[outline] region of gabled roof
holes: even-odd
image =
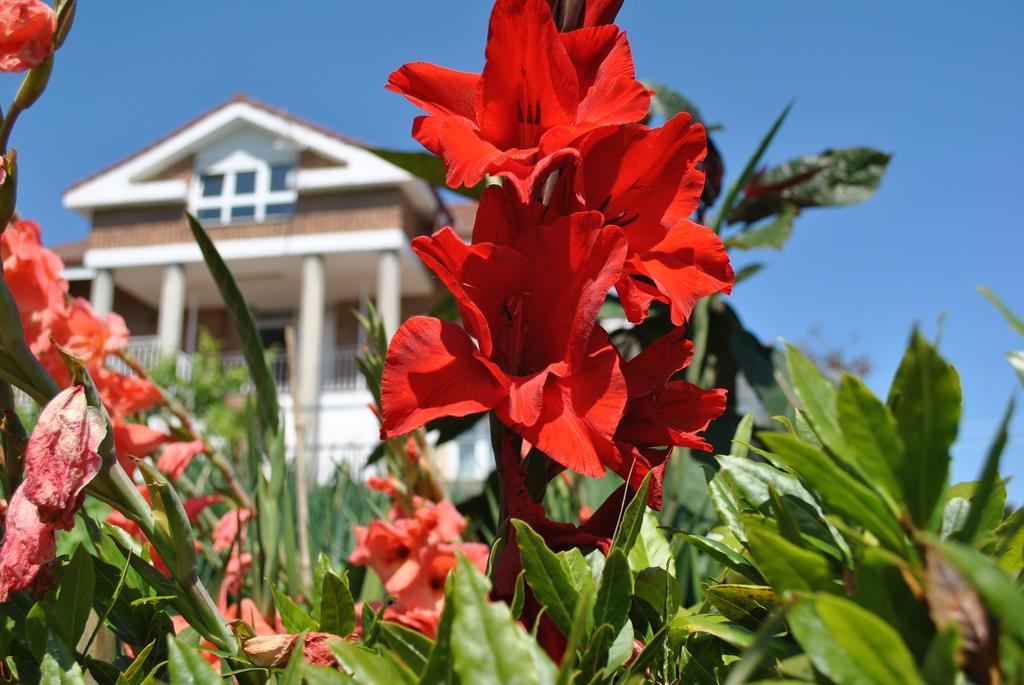
[[[290,113],[238,94],[127,157],[69,186],[63,194],[64,206],[88,214],[96,208],[141,205],[184,203],[188,196],[188,183],[180,178],[168,179],[154,178],[163,171],[199,152],[207,145],[240,126],[255,128],[295,145],[298,150],[308,151],[337,165],[324,164],[320,168],[299,170],[296,189],[309,192],[362,187],[398,186],[405,190],[416,206],[427,213],[435,211],[436,201],[429,188],[407,172],[369,152],[357,141]]]

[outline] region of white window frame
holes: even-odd
[[[221,225],[261,223],[267,221],[266,206],[274,204],[294,204],[298,198],[295,188],[296,164],[297,160],[294,155],[267,159],[243,150],[237,150],[207,167],[195,169],[190,192],[190,210],[197,215],[203,209],[220,209],[219,219],[203,219],[207,222],[215,222]],[[270,191],[271,166],[290,165],[292,169],[288,176],[286,190]],[[202,176],[223,174],[224,178],[221,195],[205,198],[202,193]],[[235,189],[237,173],[255,172],[255,186],[253,193],[237,194]],[[254,216],[232,220],[231,215],[232,207],[249,205],[254,207]],[[270,220],[284,220],[291,216],[275,215]]]

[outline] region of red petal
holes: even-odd
[[[679,221],[659,237],[653,232],[643,236],[635,232],[630,234],[630,247],[633,254],[628,265],[634,273],[650,278],[670,302],[672,322],[680,326],[689,316],[698,299],[719,292],[730,293],[734,278],[728,254],[720,238],[709,229],[689,221]]]
[[[612,226],[603,226],[603,216],[595,212],[584,212],[562,218],[552,225],[535,228],[523,233],[516,246],[533,266],[532,290],[523,302],[523,314],[531,342],[519,373],[528,374],[538,371],[553,363],[565,361],[574,367],[586,350],[600,309],[610,288],[619,277],[626,252],[626,242],[621,230]]]
[[[499,406],[499,416],[519,431],[523,437],[555,461],[576,472],[589,477],[600,477],[605,470],[599,455],[611,449],[611,438],[621,418],[627,397],[625,381],[621,373],[619,353],[608,342],[603,330],[595,329],[591,342],[591,348],[582,364],[563,378],[552,376],[544,389],[542,410],[537,423],[531,426],[515,426]]]
[[[413,242],[413,250],[442,281],[456,299],[465,328],[479,343],[481,353],[486,357],[491,357],[493,336],[500,332],[506,319],[502,312],[508,298],[520,295],[526,287],[530,271],[530,265],[521,254],[509,248],[488,244],[466,245],[449,226],[428,237],[418,237]]]
[[[482,357],[464,330],[454,324],[429,317],[417,316],[406,321],[394,336],[388,350],[382,383],[383,435],[389,437],[405,434],[433,419],[445,416],[462,416],[490,409],[507,395],[507,381],[496,368]]]
[[[164,448],[157,462],[157,468],[171,479],[175,480],[181,476],[193,457],[206,450],[204,442],[200,440],[188,442],[177,442],[169,444]]]
[[[688,364],[693,353],[693,344],[685,338],[685,329],[679,326],[660,338],[624,364],[623,371],[631,398],[643,396],[663,388],[673,375]]]
[[[584,11],[584,19],[583,26],[595,26],[614,23],[617,15],[623,3],[623,0],[587,0]]]
[[[80,504],[84,489],[100,470],[103,461],[96,451],[106,434],[106,421],[97,409],[88,406],[83,385],[68,387],[51,400],[42,411],[26,446],[24,496],[38,508],[41,519],[57,527],[69,529],[74,525],[74,514]]]
[[[596,81],[578,108],[575,127],[578,135],[602,125],[635,123],[643,119],[648,112],[652,92],[636,79],[617,77]]]
[[[12,496],[6,513],[3,545],[0,549],[0,603],[6,602],[10,592],[27,588],[45,582],[46,568],[55,558],[55,540],[53,528],[41,521],[37,508],[25,495],[25,487],[20,487]]]
[[[480,78],[479,74],[458,71],[423,62],[415,62],[404,65],[389,76],[387,89],[402,94],[413,103],[432,114],[439,115],[451,115],[464,117],[472,122],[476,122],[476,112],[475,105]]]
[[[486,62],[482,75],[482,102],[478,122],[484,137],[502,149],[535,147],[543,130],[555,125],[571,123],[575,118],[578,100],[575,70],[561,41],[549,8],[545,0],[498,0],[492,12],[486,49]],[[539,124],[528,123],[538,108],[537,119]]]
[[[673,381],[657,394],[630,401],[629,407],[616,432],[616,440],[627,442],[638,446],[660,446],[675,445],[707,450],[711,447],[695,434],[706,429],[711,420],[718,417],[724,411],[726,403],[726,391],[722,389],[707,390],[683,381]]]
[[[635,71],[630,49],[626,34],[620,31],[615,25],[589,27],[561,34],[563,44],[576,70],[578,82],[579,101],[583,100],[592,86],[599,80],[615,78],[635,79]]]
[[[432,137],[436,137],[439,154],[443,159],[446,170],[446,181],[449,186],[455,188],[463,185],[470,187],[477,184],[495,165],[500,168],[514,170],[520,166],[502,150],[484,138],[472,123],[462,117],[448,117],[441,120],[437,129],[422,128],[416,138],[431,150],[427,143]],[[534,154],[530,151],[527,156]]]

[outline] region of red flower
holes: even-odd
[[[413,136],[428,149],[444,159],[449,186],[474,185],[486,174],[505,174],[515,179],[525,179],[538,159],[564,147],[580,135],[602,125],[635,122],[646,116],[651,93],[635,79],[632,57],[625,35],[614,25],[600,26],[559,34],[545,0],[497,0],[491,16],[485,66],[482,75],[460,72],[425,63],[409,63],[390,75],[388,86],[430,113],[414,122]]]
[[[157,468],[172,480],[177,480],[186,469],[192,458],[206,450],[206,446],[202,440],[187,442],[174,442],[165,446],[157,462]]]
[[[727,392],[723,389],[706,390],[683,380],[670,380],[674,374],[688,365],[693,353],[693,344],[684,338],[684,329],[678,328],[651,345],[623,366],[629,394],[627,408],[614,438],[614,448],[605,463],[636,490],[648,472],[654,470],[649,495],[649,505],[660,509],[662,498],[662,479],[665,465],[674,445],[708,452],[712,447],[697,435],[725,410]]]
[[[106,434],[106,422],[98,410],[87,405],[84,386],[76,385],[61,392],[48,403],[41,413],[28,441],[25,456],[25,481],[21,489],[25,497],[36,505],[41,520],[57,528],[70,529],[74,524],[74,516],[84,497],[84,489],[100,470],[103,461],[96,451]]]
[[[605,225],[600,213],[575,213],[548,226],[532,227],[511,238],[513,247],[484,243],[467,246],[448,228],[414,241],[413,248],[455,295],[465,328],[427,317],[414,317],[400,327],[388,351],[382,382],[383,437],[402,435],[439,416],[460,416],[493,408],[500,419],[554,460],[578,473],[596,477],[605,473],[597,452],[611,440],[626,401],[625,383],[619,367],[619,356],[595,321],[608,290],[619,276],[627,245],[619,228]]]
[[[252,511],[244,508],[235,508],[225,513],[218,522],[212,534],[212,539],[214,550],[220,552],[226,550],[240,540],[244,533],[243,527],[252,517]]]
[[[9,72],[23,71],[39,65],[49,56],[53,48],[52,36],[56,28],[56,16],[50,7],[39,0],[1,0],[0,5],[0,71]]]
[[[43,592],[50,584],[48,568],[56,557],[55,538],[53,527],[43,522],[36,507],[25,495],[25,487],[20,487],[12,496],[6,512],[3,544],[0,548],[0,603],[7,601],[10,592],[30,588]]]
[[[122,467],[129,475],[133,474],[136,468],[133,459],[147,456],[163,443],[171,441],[171,437],[144,424],[127,423],[115,418],[113,421],[114,439],[117,457]]]
[[[101,367],[93,373],[93,379],[99,389],[102,401],[114,418],[122,418],[146,411],[152,408],[163,400],[162,392],[155,384],[147,379],[117,373]]]
[[[275,634],[277,635],[258,636],[245,641],[243,650],[251,662],[257,666],[272,668],[281,668],[286,666],[300,636],[293,634]],[[305,662],[309,664],[335,667],[337,663],[333,651],[326,641],[337,636],[320,632],[308,632],[303,634],[303,654]]]

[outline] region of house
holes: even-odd
[[[322,478],[343,460],[360,467],[377,440],[377,422],[367,405],[371,400],[356,367],[355,354],[363,339],[352,312],[368,299],[374,302],[390,335],[405,317],[427,311],[442,287],[410,250],[410,240],[451,222],[466,234],[476,208],[469,204],[449,210],[427,184],[373,154],[353,140],[280,110],[238,95],[138,151],[66,189],[63,204],[90,219],[90,232],[84,240],[58,246],[73,293],[88,297],[97,312],[115,311],[124,317],[133,335],[128,349],[146,365],[172,355],[186,368],[200,329],[206,329],[223,343],[226,363],[242,364],[237,336],[183,215],[186,209],[203,222],[251,306],[264,344],[278,350],[273,367],[280,389],[290,445],[294,445],[296,411],[303,419],[304,441]],[[484,427],[439,453],[441,471],[453,479],[479,479],[488,464]],[[284,348],[286,328],[296,331],[295,367],[290,374]]]

